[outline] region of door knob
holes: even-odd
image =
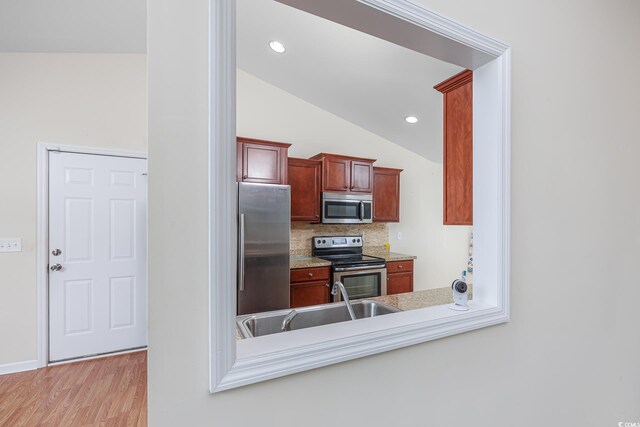
[[[53,272],[54,271],[60,271],[62,269],[62,265],[60,264],[55,264],[50,266],[50,270]]]
[[[60,256],[62,252],[61,251],[60,249],[55,249],[52,251],[52,255],[55,256]]]

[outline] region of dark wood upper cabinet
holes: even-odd
[[[372,162],[367,161],[351,160],[351,183],[350,192],[372,193],[373,189],[373,169]]]
[[[398,169],[378,167],[373,167],[373,220],[381,222],[400,222],[400,174],[403,169]]]
[[[473,176],[472,135],[473,131],[472,118],[472,71],[466,70],[433,87],[444,94],[444,142],[443,157],[444,205],[443,220],[445,225],[473,225]]]
[[[336,191],[341,192],[349,190],[350,182],[350,163],[349,159],[329,157],[324,160],[323,165],[324,174],[323,187],[323,191]]]
[[[324,153],[320,153],[310,159],[322,161],[322,191],[361,193],[372,193],[373,185],[373,167],[374,159],[357,158],[353,157]]]
[[[320,217],[321,179],[322,163],[317,160],[313,160],[294,158],[288,158],[288,182],[291,188],[291,221],[320,222]]]
[[[291,144],[240,137],[237,137],[237,181],[267,184],[287,184],[287,165],[288,149]]]

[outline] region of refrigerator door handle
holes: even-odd
[[[244,286],[245,270],[244,266],[245,244],[245,214],[239,214],[239,228],[238,267],[238,283],[239,291],[244,291]]]

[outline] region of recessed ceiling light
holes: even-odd
[[[286,50],[285,46],[280,42],[275,40],[273,40],[269,42],[269,44],[270,48],[275,52],[281,54],[285,52]]]
[[[414,124],[418,122],[418,118],[414,116],[408,116],[404,118],[407,123]]]

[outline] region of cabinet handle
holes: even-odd
[[[319,214],[318,216],[316,213],[315,218],[319,218]]]
[[[329,285],[331,284],[327,283],[324,285],[328,288],[331,286]]]
[[[346,189],[350,188],[346,185],[342,188]]]
[[[397,268],[402,269],[402,265],[401,264],[397,266],[399,267]]]
[[[248,176],[247,175],[243,175],[242,179],[244,180],[248,178]]]
[[[314,276],[313,275],[313,273],[309,272],[308,275],[310,277]]]

